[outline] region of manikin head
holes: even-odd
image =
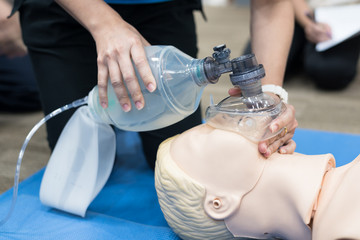
[[[265,159],[258,151],[257,144],[235,132],[216,128],[204,123],[162,143],[159,149],[155,175],[155,182],[161,208],[170,227],[183,239],[232,239],[236,237],[245,237],[263,239],[274,237],[290,239],[311,239],[311,232],[308,226],[321,186],[324,173],[335,163],[331,155],[308,156],[299,154],[283,155],[275,153],[269,159]]]

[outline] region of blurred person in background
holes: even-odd
[[[22,38],[18,13],[14,14],[11,18],[7,18],[12,8],[11,2],[0,0],[0,112],[34,111],[42,109],[39,97],[39,93],[30,60],[27,54],[27,50],[22,40]]]
[[[325,90],[340,90],[346,88],[354,79],[357,73],[357,67],[359,58],[360,46],[360,35],[355,36],[340,43],[322,52],[318,52],[315,48],[316,44],[331,39],[332,35],[332,28],[325,22],[316,22],[314,14],[314,10],[318,7],[333,6],[341,6],[347,4],[360,4],[360,0],[293,0],[295,13],[295,26],[294,35],[288,59],[286,73],[289,76],[296,74],[299,69],[303,70],[306,75],[314,82],[317,88]]]
[[[332,6],[341,6],[349,4],[360,4],[360,0],[293,0],[295,15],[295,21],[294,34],[287,62],[285,80],[287,80],[297,74],[304,73],[308,76],[318,89],[327,90],[341,90],[346,88],[354,79],[357,73],[357,67],[359,58],[360,46],[360,35],[355,36],[340,43],[324,51],[318,52],[315,47],[317,43],[323,42],[331,39],[332,35],[332,29],[326,22],[316,22],[314,14],[314,10],[319,7]],[[250,41],[245,48],[244,53],[250,53],[252,50]]]

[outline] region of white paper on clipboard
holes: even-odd
[[[328,49],[360,33],[360,4],[353,4],[351,5],[338,6],[324,7],[320,7],[315,9],[315,21],[320,22],[326,23],[331,26],[332,32],[332,39],[324,42],[318,43],[316,46],[316,50],[320,52]]]

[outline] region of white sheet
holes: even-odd
[[[316,8],[315,13],[315,18],[317,22],[323,22],[329,24],[332,30],[332,39],[324,42],[318,43],[316,46],[316,50],[320,52],[328,49],[360,33],[360,4],[353,4],[355,5],[336,6],[326,7],[322,7]]]

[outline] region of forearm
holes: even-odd
[[[0,0],[0,22],[6,20],[9,15],[10,15],[11,11],[11,5],[9,1],[5,0]]]
[[[266,1],[262,0],[253,0],[251,3],[251,38],[253,51],[255,54],[259,63],[263,64],[266,72],[266,76],[261,83],[268,84],[282,85],[284,76],[288,53],[293,35],[294,21],[294,15],[292,2],[287,0]]]
[[[108,28],[110,28],[118,24],[123,24],[125,23],[121,16],[117,13],[107,4],[102,0],[86,0],[88,1],[80,0],[55,0],[58,4],[77,20],[81,24],[95,37],[102,34]]]

